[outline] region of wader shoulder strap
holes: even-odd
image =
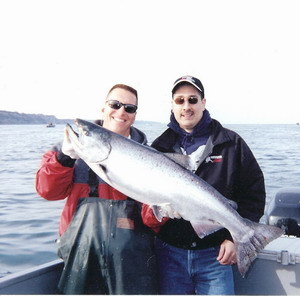
[[[91,168],[89,171],[89,175],[88,184],[90,188],[89,198],[90,197],[98,197],[98,187],[99,181],[97,176]]]

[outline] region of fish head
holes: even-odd
[[[110,132],[98,125],[81,119],[76,119],[75,123],[77,127],[77,131],[74,130],[71,125],[67,124],[66,129],[67,137],[76,152],[80,158],[87,162],[99,164],[109,157],[111,149],[111,144],[110,146],[111,137]]]

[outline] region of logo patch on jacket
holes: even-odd
[[[216,156],[210,156],[206,158],[205,162],[208,163],[208,162],[217,163],[222,162],[223,158],[222,159],[222,155],[218,155]]]
[[[117,228],[127,229],[132,230],[134,230],[135,226],[134,224],[134,220],[127,218],[117,218]]]

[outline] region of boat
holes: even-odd
[[[62,259],[58,259],[45,264],[44,264],[18,272],[8,275],[0,279],[0,295],[39,295],[60,294],[57,288],[57,284],[58,282],[64,265]]]
[[[267,224],[280,226],[288,233],[276,239],[266,246],[258,255],[257,259],[253,262],[250,270],[245,278],[243,279],[234,265],[234,273],[235,289],[236,295],[300,295],[300,208],[300,188],[286,188],[278,191],[274,198],[268,207],[267,214]],[[64,264],[61,258],[48,263],[6,276],[0,279],[0,295],[16,295],[25,294],[35,295],[52,294],[50,295],[60,294],[57,287]]]
[[[55,127],[55,124],[51,122],[49,123],[48,123],[46,127],[50,128],[51,127]]]

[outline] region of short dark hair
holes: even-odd
[[[115,85],[109,90],[108,95],[115,89],[119,88],[122,89],[126,90],[130,92],[136,96],[136,103],[138,106],[138,96],[137,89],[136,91],[133,87],[123,84],[117,84]]]

